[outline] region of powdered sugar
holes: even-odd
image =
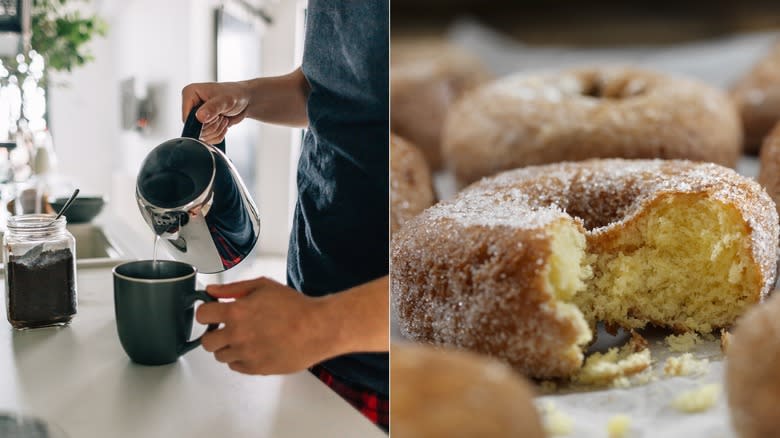
[[[486,84],[459,100],[448,113],[443,132],[443,151],[460,182],[465,184],[500,171],[531,165],[596,158],[664,158],[709,161],[725,165],[734,165],[740,153],[740,122],[735,108],[723,92],[693,80],[644,70],[621,67],[578,68],[570,71],[511,75]]]
[[[570,215],[565,210],[584,222],[590,233],[603,233],[620,226],[639,212],[652,200],[665,193],[707,193],[710,198],[736,206],[751,229],[754,258],[762,267],[762,274],[766,280],[765,295],[774,282],[774,262],[777,256],[778,217],[771,200],[763,188],[752,179],[740,175],[733,170],[711,163],[696,163],[684,160],[635,160],[609,159],[529,167],[504,173],[483,180],[463,192],[449,205],[443,205],[440,210],[434,209],[433,215],[448,215],[463,225],[504,225],[535,229]]]
[[[503,226],[520,227],[528,229],[536,229],[544,227],[555,221],[569,217],[563,210],[553,205],[545,208],[538,208],[531,206],[532,201],[527,194],[516,188],[512,188],[503,193],[488,193],[476,191],[467,193],[455,202],[443,203],[430,211],[429,217],[433,220],[440,218],[447,218],[452,219],[464,226],[483,226],[488,227]]]
[[[576,310],[552,298],[543,281],[550,254],[551,224],[558,222],[581,223],[589,234],[605,233],[623,225],[658,197],[668,193],[701,194],[737,208],[750,228],[750,246],[765,281],[761,294],[765,297],[774,282],[778,237],[778,217],[771,199],[756,182],[718,165],[680,160],[636,160],[610,159],[534,166],[507,172],[483,180],[467,188],[451,200],[434,205],[409,223],[393,237],[391,279],[392,299],[402,333],[411,339],[456,346],[492,354],[505,359],[528,374],[540,377],[569,375],[579,367],[582,357],[578,336],[586,327],[579,328]]]

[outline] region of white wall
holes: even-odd
[[[107,78],[114,76],[111,45],[109,39],[98,39],[92,46],[92,50],[97,56],[98,62],[93,62],[79,69],[73,74],[58,74],[52,76],[53,82],[58,83],[62,82],[66,85],[50,87],[48,112],[50,120],[50,128],[54,139],[60,167],[85,194],[110,194],[106,182],[110,181],[114,163],[113,154],[116,144],[116,133],[119,128],[118,118],[111,117],[108,109],[118,107],[117,91],[114,87],[110,87]]]
[[[289,239],[290,221],[289,209],[294,202],[295,192],[288,190],[295,177],[294,168],[298,158],[296,149],[290,148],[295,132],[300,136],[300,130],[265,124],[262,124],[260,135],[261,141],[258,145],[257,194],[257,202],[263,219],[262,228],[266,230],[286,230],[282,232],[261,232],[261,249],[266,253],[286,254]],[[287,0],[274,5],[270,10],[275,20],[272,26],[268,26],[263,39],[261,65],[264,76],[287,74],[299,65],[296,53],[296,26],[302,24],[297,21],[299,9],[297,0]]]
[[[188,83],[213,80],[213,11],[219,0],[104,0],[99,8],[109,25],[109,35],[91,45],[96,61],[62,78],[70,83],[69,87],[51,89],[50,94],[50,124],[62,172],[86,193],[102,193],[110,196],[112,209],[139,234],[149,233],[135,205],[134,180],[141,161],[152,148],[167,139],[181,135],[180,89]],[[290,146],[292,136],[290,129],[263,125],[258,146],[258,205],[262,214],[261,249],[263,253],[286,254],[289,227],[288,212],[292,200],[288,185],[296,157],[291,157]],[[276,22],[265,31],[261,63],[265,75],[286,73],[295,67],[295,25],[299,2],[295,0],[285,0],[267,5]],[[132,76],[140,83],[158,83],[166,85],[163,95],[158,101],[156,125],[148,135],[121,130],[120,123],[119,81]]]
[[[61,78],[70,84],[65,88],[53,88],[50,92],[50,124],[62,172],[86,193],[100,193],[111,197],[111,207],[139,232],[147,232],[134,203],[134,179],[141,162],[150,149],[167,139],[179,135],[181,127],[180,112],[180,89],[189,82],[210,80],[212,72],[209,64],[212,52],[213,26],[210,13],[213,3],[208,0],[134,0],[104,2],[100,12],[109,23],[108,37],[96,40],[91,49],[96,61]],[[157,120],[150,134],[146,135],[122,130],[120,124],[119,81],[132,76],[141,84],[154,83],[165,85],[157,110]]]

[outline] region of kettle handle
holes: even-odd
[[[198,103],[192,107],[185,122],[181,137],[193,138],[194,139],[199,139],[203,125],[195,116],[202,103]],[[226,149],[224,138],[219,144],[213,145],[225,153],[225,147]]]

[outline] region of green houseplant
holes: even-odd
[[[102,18],[95,14],[88,12],[91,0],[32,0],[31,21],[32,34],[29,48],[35,51],[42,56],[46,67],[46,73],[55,71],[60,72],[70,72],[75,68],[83,65],[94,59],[88,47],[88,43],[96,36],[105,36],[107,29],[107,24]],[[12,72],[18,72],[19,61],[18,57],[10,57],[2,60],[5,67]],[[47,74],[43,74],[42,83],[46,81]]]
[[[106,34],[107,24],[90,10],[91,0],[32,0],[30,44],[24,44],[23,50],[18,55],[0,58],[0,87],[3,91],[0,107],[7,111],[7,119],[0,120],[0,138],[18,143],[12,153],[17,155],[17,164],[12,173],[14,180],[23,181],[29,178],[35,164],[31,160],[39,160],[41,149],[46,149],[48,159],[52,160],[51,137],[47,128],[47,88],[55,84],[50,80],[55,72],[68,72],[93,60],[87,44],[96,36]],[[20,143],[26,147],[17,147]]]
[[[31,15],[32,27],[31,47],[43,56],[48,69],[55,71],[71,71],[75,67],[81,66],[93,59],[92,55],[87,48],[87,43],[97,35],[104,36],[107,30],[106,22],[95,14],[87,14],[83,12],[91,1],[87,0],[33,0],[33,6]]]

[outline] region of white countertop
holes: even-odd
[[[212,355],[199,348],[187,354],[174,364],[155,367],[140,366],[131,362],[125,354],[118,340],[114,318],[112,277],[109,268],[78,270],[79,309],[70,327],[17,331],[12,329],[5,316],[5,303],[0,318],[0,411],[15,411],[39,416],[60,426],[72,438],[107,437],[251,437],[382,437],[386,435],[307,371],[285,376],[249,376],[236,373],[214,359]],[[200,333],[202,327],[193,330]]]

